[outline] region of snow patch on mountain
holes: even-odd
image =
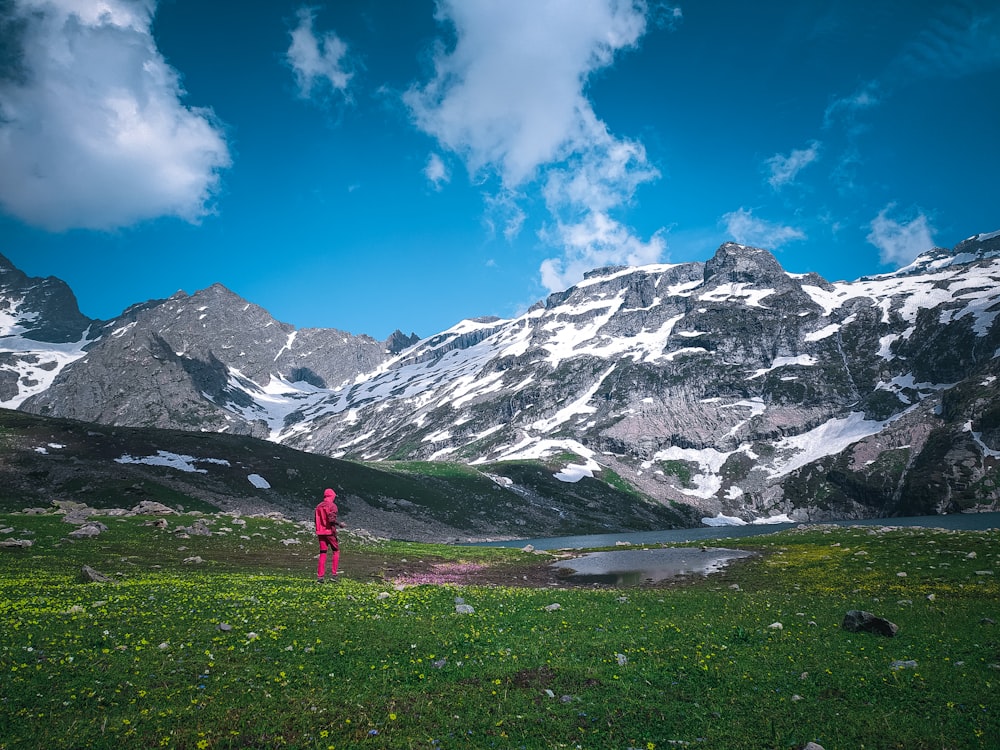
[[[17,393],[5,400],[0,400],[0,407],[16,409],[27,399],[48,389],[63,369],[85,356],[86,332],[78,341],[70,343],[39,342],[20,335],[23,330],[20,321],[25,320],[23,316],[15,320],[13,316],[0,311],[0,352],[7,352],[14,356],[6,357],[0,365],[0,372],[14,373],[18,386]]]
[[[199,458],[188,455],[178,454],[167,451],[160,450],[154,455],[137,457],[127,454],[115,459],[115,463],[126,464],[142,464],[166,467],[189,473],[207,473],[206,469],[198,468],[196,464],[203,463],[230,466],[230,462],[224,459],[206,458]]]

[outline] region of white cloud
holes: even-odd
[[[857,113],[877,106],[881,102],[879,83],[872,81],[865,84],[850,95],[833,100],[827,107],[824,113],[824,127],[829,127],[838,119],[846,119],[850,125],[854,121]]]
[[[555,237],[565,249],[563,258],[544,260],[541,266],[542,284],[551,291],[565,289],[581,280],[586,272],[594,268],[612,265],[644,265],[659,262],[666,248],[662,231],[656,233],[647,243],[636,237],[629,229],[602,212],[591,212],[581,221],[571,224],[557,224]]]
[[[879,249],[882,262],[899,267],[909,264],[920,254],[934,247],[933,228],[929,223],[927,216],[921,213],[907,223],[900,223],[887,215],[895,209],[895,204],[891,203],[880,211],[877,217],[872,220],[867,240]]]
[[[639,185],[660,176],[639,143],[612,137],[585,95],[586,80],[595,71],[611,65],[618,51],[635,47],[647,28],[648,6],[639,0],[486,0],[440,0],[437,17],[453,26],[456,36],[454,47],[437,49],[434,76],[424,87],[412,87],[403,97],[418,127],[436,138],[443,147],[461,156],[474,177],[498,176],[503,205],[510,205],[510,196],[536,182],[542,185],[546,204],[557,226],[545,236],[564,243],[565,258],[547,260],[541,275],[546,286],[580,280],[577,271],[589,258],[608,257],[609,262],[625,262],[636,255],[636,247],[663,249],[660,235],[645,243],[607,214],[630,199]],[[574,238],[595,237],[588,252]],[[672,21],[682,16],[670,8]],[[515,234],[509,223],[504,235]]]
[[[177,75],[160,54],[151,33],[154,4],[152,0],[16,0],[7,7],[19,32],[16,39],[4,41],[20,48],[19,76],[0,80],[0,204],[6,212],[30,224],[58,232],[70,228],[113,229],[160,216],[176,216],[193,223],[211,211],[210,202],[219,189],[220,171],[232,163],[224,136],[211,111],[182,105],[183,90]]]
[[[635,45],[645,29],[644,5],[608,0],[510,0],[500,3],[489,0],[442,0],[439,4],[439,19],[453,24],[458,39],[453,50],[439,49],[435,57],[435,76],[424,88],[411,88],[403,97],[419,127],[439,140],[446,147],[462,155],[473,173],[487,167],[498,170],[506,187],[513,188],[534,177],[538,167],[565,158],[589,142],[593,113],[583,91],[588,74],[610,64],[617,50]]]
[[[306,99],[310,98],[317,94],[325,94],[328,89],[336,92],[345,93],[353,74],[347,69],[348,53],[347,45],[333,32],[327,32],[318,37],[313,26],[315,17],[313,9],[304,7],[297,11],[298,25],[291,33],[291,43],[286,55],[289,63],[295,73],[300,97]]]
[[[432,152],[429,156],[424,169],[424,174],[428,181],[432,183],[435,189],[439,189],[443,183],[449,182],[450,176],[448,169],[439,154]]]
[[[498,194],[485,196],[486,210],[485,221],[491,235],[495,236],[499,225],[504,236],[509,241],[513,241],[520,233],[527,218],[526,214],[518,203],[519,195],[511,191],[500,191]]]
[[[722,218],[725,223],[727,233],[738,243],[760,247],[773,250],[791,241],[806,239],[805,233],[795,227],[785,226],[754,217],[752,210],[741,208],[736,211],[725,214]]]
[[[819,158],[821,143],[812,140],[806,149],[795,149],[787,156],[776,154],[765,162],[769,173],[768,182],[774,190],[778,190],[794,181],[800,171]]]

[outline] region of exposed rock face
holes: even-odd
[[[573,288],[550,296],[516,319],[470,319],[420,342],[397,331],[384,343],[331,330],[295,330],[220,286],[134,307],[104,326],[83,357],[66,363],[48,386],[24,401],[25,410],[106,423],[234,432],[262,436],[310,451],[361,459],[444,459],[475,464],[541,456],[567,467],[555,477],[570,482],[582,472],[612,471],[654,499],[697,506],[704,515],[737,522],[767,517],[806,520],[996,509],[1000,500],[1000,232],[971,238],[951,251],[936,249],[897,273],[832,284],[813,274],[790,274],[765,250],[727,243],[706,263],[598,269]]]
[[[254,399],[265,398],[271,390],[293,399],[300,392],[336,387],[383,362],[389,355],[383,345],[366,336],[355,336],[332,329],[295,329],[274,319],[262,308],[252,305],[218,284],[191,295],[179,292],[169,299],[133,306],[116,319],[103,325],[98,340],[87,346],[85,357],[58,375],[56,386],[27,400],[23,408],[36,413],[111,424],[216,431],[267,437],[272,430]]]
[[[33,394],[43,392],[51,383],[60,368],[82,356],[82,348],[92,321],[81,314],[74,295],[65,283],[53,277],[43,279],[30,277],[12,265],[6,257],[0,255],[0,402],[15,407]]]

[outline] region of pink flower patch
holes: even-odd
[[[395,584],[412,585],[427,585],[458,584],[466,582],[468,577],[478,571],[487,568],[486,564],[474,562],[449,562],[432,565],[429,571],[410,574],[395,578]]]

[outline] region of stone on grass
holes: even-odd
[[[455,610],[456,614],[474,614],[474,608],[470,605],[462,603],[464,604],[455,604]]]
[[[162,503],[146,500],[139,503],[129,511],[128,515],[171,515],[177,512]]]
[[[19,547],[24,548],[30,547],[34,544],[33,540],[25,539],[5,539],[0,541],[0,547],[15,548]]]
[[[556,611],[561,609],[561,605],[558,603],[552,603],[544,607],[544,610],[549,612]]]
[[[890,665],[890,669],[896,671],[904,669],[916,669],[918,665],[915,660],[895,660]]]
[[[80,576],[84,583],[102,583],[111,582],[112,579],[88,565],[83,565]]]
[[[92,538],[97,536],[107,530],[107,526],[99,522],[87,522],[86,524],[69,533],[67,536],[72,539]]]
[[[229,632],[233,629],[231,625],[225,622],[221,622],[217,627],[218,630],[224,632]]]
[[[869,612],[860,610],[851,610],[846,613],[842,623],[842,628],[851,632],[869,632],[889,637],[895,636],[898,631],[898,626],[886,619],[875,615]]]
[[[187,564],[202,564],[205,562],[204,559],[199,556],[193,556],[182,559],[182,563]]]

